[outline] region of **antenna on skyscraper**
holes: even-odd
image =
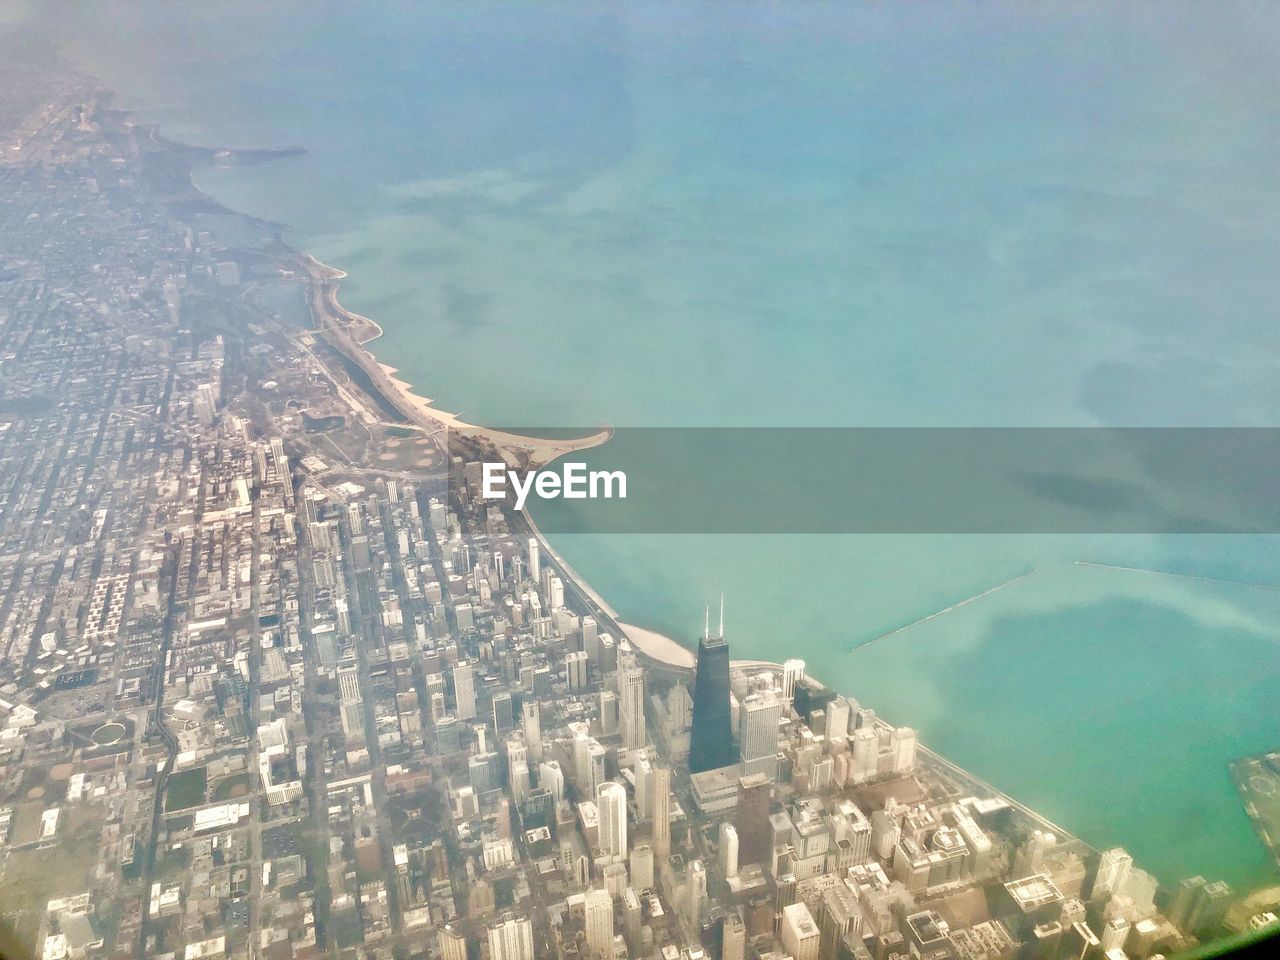
[[[709,604],[705,607],[704,614],[704,637],[710,638],[709,629]]]
[[[724,638],[724,595],[722,591],[720,599],[719,637]]]

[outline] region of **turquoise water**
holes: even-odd
[[[62,45],[173,137],[217,145],[306,145],[308,156],[259,168],[200,172],[199,183],[227,204],[290,224],[294,242],[350,272],[342,300],[387,329],[375,349],[444,406],[477,421],[525,425],[904,425],[1275,424],[1280,391],[1275,254],[1280,227],[1278,15],[1264,6],[1168,4],[1117,11],[1100,5],[674,4],[437,4],[409,13],[384,6],[281,3],[81,5],[79,20],[30,4],[29,21],[55,16]],[[1167,882],[1193,871],[1249,883],[1270,874],[1225,773],[1228,758],[1277,744],[1272,667],[1280,620],[1269,591],[1144,579],[1069,565],[1087,559],[1271,583],[1280,578],[1275,538],[1067,537],[573,537],[555,543],[625,617],[691,639],[705,599],[726,591],[734,650],[743,656],[803,655],[823,678],[925,734],[927,741],[1096,843],[1122,842]],[[1009,590],[851,655],[854,646],[1033,568],[1043,573]],[[714,472],[715,462],[688,462],[690,473]]]

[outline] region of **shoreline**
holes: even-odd
[[[612,426],[602,426],[583,438],[559,439],[535,437],[464,421],[458,415],[435,406],[433,400],[416,392],[413,385],[399,375],[398,369],[379,359],[367,346],[384,335],[384,328],[373,320],[343,307],[338,298],[340,280],[349,276],[346,272],[321,261],[313,255],[282,242],[282,246],[302,266],[308,287],[307,301],[318,330],[330,344],[363,369],[382,396],[412,424],[432,435],[450,432],[488,444],[512,467],[534,468],[544,466],[563,456],[607,443],[615,435]],[[440,444],[448,452],[446,440]]]
[[[188,187],[200,201],[229,215],[276,227],[279,233],[274,245],[266,244],[258,252],[279,262],[291,264],[301,272],[306,288],[306,300],[319,336],[363,370],[388,404],[402,414],[409,425],[423,430],[430,438],[447,432],[488,444],[510,467],[528,469],[541,468],[564,456],[605,444],[614,436],[614,427],[605,424],[583,437],[567,439],[537,437],[465,421],[458,415],[436,406],[434,400],[417,393],[413,385],[399,375],[399,369],[379,359],[368,346],[385,335],[385,329],[373,319],[345,308],[339,300],[340,282],[350,274],[283,240],[285,225],[228,207],[198,186],[194,176],[199,165],[219,166],[218,157],[248,155],[250,164],[305,153],[305,148],[229,150],[184,144],[164,137],[157,126],[124,121],[126,125],[145,131],[148,137],[182,154],[188,163]],[[449,452],[448,439],[436,440],[446,456]]]

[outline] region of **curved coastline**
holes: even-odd
[[[339,283],[350,274],[280,239],[276,247],[277,259],[290,262],[302,272],[307,286],[307,305],[318,328],[328,343],[362,369],[389,405],[399,411],[409,424],[438,439],[441,448],[447,452],[448,443],[439,436],[450,432],[489,446],[511,466],[532,469],[546,465],[565,455],[602,445],[612,439],[615,429],[605,424],[583,438],[555,439],[525,435],[464,421],[458,415],[436,406],[433,399],[419,395],[397,368],[378,359],[368,345],[385,335],[385,329],[373,319],[345,308],[339,300]],[[134,124],[152,139],[186,152],[190,165],[187,178],[191,191],[212,206],[260,223],[269,223],[256,215],[231,209],[204,191],[195,181],[196,162],[213,163],[219,153],[252,155],[252,163],[306,152],[302,147],[225,151],[179,143],[165,139],[156,125]]]
[[[345,271],[322,262],[312,255],[289,247],[308,277],[308,303],[317,325],[333,346],[362,368],[385,398],[413,424],[433,435],[447,431],[488,444],[512,466],[532,467],[543,466],[565,455],[606,443],[614,434],[613,427],[605,426],[584,437],[573,439],[557,439],[534,437],[466,422],[456,414],[437,407],[432,399],[419,395],[411,384],[400,376],[398,369],[378,359],[368,345],[384,335],[384,329],[372,319],[344,308],[338,298],[338,282],[347,276]]]

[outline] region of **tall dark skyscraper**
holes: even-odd
[[[756,773],[739,779],[735,824],[739,841],[739,860],[740,864],[768,863],[772,849],[772,842],[769,818],[772,785],[766,774]]]
[[[733,764],[738,760],[734,747],[730,711],[729,673],[729,654],[723,628],[723,602],[722,598],[719,636],[710,636],[708,615],[703,637],[700,641],[697,659],[689,763],[691,772],[696,773]]]

